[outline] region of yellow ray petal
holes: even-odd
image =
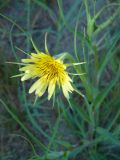
[[[43,95],[48,85],[47,81],[46,76],[45,76],[41,78],[36,82],[35,82],[31,88],[30,87],[29,93],[32,93],[34,90],[36,95],[40,97],[41,96]],[[36,90],[37,91],[35,91],[35,90]]]
[[[33,69],[34,65],[31,64],[24,67],[22,67],[18,70],[20,71],[24,71]]]
[[[47,88],[47,83],[41,83],[41,86],[36,90],[35,94],[39,96],[39,97],[43,95],[45,92]]]
[[[52,79],[49,84],[48,91],[48,99],[49,101],[52,96],[55,90],[56,80],[54,79]]]
[[[21,79],[21,81],[24,81],[29,79],[33,76],[30,74],[24,74],[24,75]]]
[[[31,58],[32,59],[27,58],[29,59],[23,59],[21,60],[24,64],[25,63],[35,62],[35,59]]]
[[[38,79],[31,87],[29,90],[29,93],[31,93],[35,91],[41,84],[41,79]]]
[[[64,84],[63,86],[62,84],[62,88],[64,96],[68,99],[69,99],[69,93]]]
[[[74,89],[71,84],[70,82],[66,82],[65,86],[68,91],[70,92],[74,91]]]

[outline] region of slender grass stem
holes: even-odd
[[[91,105],[89,103],[85,95],[83,95],[80,91],[75,88],[74,88],[76,93],[78,93],[81,97],[82,95],[82,97],[84,100],[88,111],[91,122],[91,123],[93,126],[94,127],[95,126],[94,117]]]
[[[21,127],[27,134],[33,141],[34,139],[34,143],[35,141],[37,145],[38,143],[38,145],[43,151],[48,149],[46,147],[46,146],[42,144],[39,140],[39,139],[36,138],[26,127],[20,120],[9,108],[1,98],[0,101],[1,103],[7,111],[12,117]]]

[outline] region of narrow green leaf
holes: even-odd
[[[43,144],[40,142],[41,141],[37,139],[26,127],[19,119],[9,108],[4,102],[1,98],[0,101],[1,103],[7,111],[12,117],[21,127],[28,135],[35,143],[36,141],[36,145],[37,143],[41,148],[42,150],[43,148],[43,151],[47,149],[47,147]]]
[[[100,134],[103,138],[103,142],[106,141],[109,143],[107,144],[113,144],[120,147],[120,140],[117,138],[119,137],[117,137],[112,133],[110,132],[106,129],[100,127],[99,126],[96,130],[98,134]]]
[[[96,109],[100,107],[101,104],[109,93],[110,91],[114,86],[118,80],[120,76],[120,67],[119,69],[114,77],[114,79],[109,83],[107,87],[100,92],[96,97],[94,103],[93,101],[93,105]]]

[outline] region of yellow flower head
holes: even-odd
[[[35,92],[36,95],[40,97],[41,96],[45,93],[45,92],[48,87],[48,99],[49,101],[53,94],[54,94],[56,85],[57,85],[62,88],[63,93],[66,98],[69,99],[69,92],[71,92],[74,90],[71,84],[72,81],[68,74],[68,73],[66,70],[67,65],[63,64],[63,62],[60,58],[56,59],[49,54],[45,54],[45,53],[40,52],[38,53],[31,53],[31,54],[30,58],[26,59],[22,59],[22,64],[23,62],[24,67],[20,68],[20,71],[23,71],[24,73],[21,79],[23,81],[27,80],[31,78],[33,79],[36,78],[38,79],[31,87],[29,90],[29,93]]]

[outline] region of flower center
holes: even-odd
[[[42,77],[43,76],[47,76],[48,81],[49,80],[52,80],[53,78],[57,78],[58,82],[61,78],[63,82],[64,77],[63,79],[63,77],[65,76],[65,68],[64,64],[63,64],[57,60],[52,57],[51,58],[41,63],[39,67],[40,67]]]

